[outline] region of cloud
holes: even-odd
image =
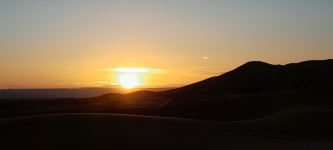
[[[200,70],[186,69],[159,69],[159,73],[164,74],[185,74],[202,75],[211,75],[213,76],[220,75],[225,72],[215,71]]]
[[[16,85],[2,85],[2,86],[10,88],[22,88],[26,86]]]
[[[106,68],[104,69],[91,69],[88,71],[95,71],[108,72],[112,70],[109,70],[113,68]]]
[[[98,71],[113,72],[145,72],[152,73],[159,72],[160,69],[143,68],[142,68],[106,68],[102,69],[92,69],[89,71]],[[130,71],[131,70],[133,71]]]
[[[225,72],[215,71],[204,71],[200,70],[202,71],[198,70],[197,71],[193,70],[195,71],[188,71],[188,73],[196,74],[205,75],[220,75],[224,73]]]
[[[75,86],[84,87],[101,87],[110,86],[119,85],[119,83],[116,83],[112,81],[97,81],[93,82],[89,82],[77,83],[71,83]]]
[[[220,75],[225,72],[208,70],[204,70],[186,69],[167,69],[145,68],[146,72],[142,72],[142,73],[155,74],[186,74],[203,75],[211,75],[213,76]],[[108,72],[119,73],[119,68],[106,68],[104,69],[93,69],[90,71],[104,71]]]

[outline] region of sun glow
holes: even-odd
[[[122,86],[129,89],[130,88],[132,88],[138,85],[141,85],[138,83],[138,79],[136,74],[128,73],[126,74],[121,74],[119,77],[119,81]]]
[[[119,84],[123,86],[123,87],[128,89],[132,88],[136,86],[146,84],[143,82],[145,77],[145,73],[147,73],[156,72],[156,71],[152,69],[142,68],[115,68],[111,70],[117,73],[116,76],[117,79]]]
[[[148,69],[144,68],[119,68],[115,69],[116,72],[131,73],[146,72],[148,72]]]

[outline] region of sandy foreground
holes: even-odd
[[[121,115],[98,113],[83,113],[81,114],[68,114],[46,115],[41,115],[29,117],[21,117],[9,119],[4,119],[0,121],[0,143],[2,149],[130,149],[227,149],[297,149],[333,149],[333,141],[294,140],[293,139],[275,138],[250,134],[241,131],[241,127],[236,125],[238,122],[206,121],[157,117],[152,117],[132,115]]]

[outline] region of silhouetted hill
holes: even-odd
[[[315,88],[328,87],[333,85],[333,81],[331,77],[333,76],[333,59],[328,60],[306,61],[305,62],[282,65],[273,65],[258,61],[249,62],[233,70],[218,76],[214,77],[189,85],[176,89],[169,90],[161,93],[171,97],[176,95],[188,93],[215,96],[225,93],[238,94],[254,94],[290,90],[295,90],[295,88]]]
[[[99,96],[110,93],[130,93],[130,92],[147,90],[154,91],[163,91],[174,88],[175,87],[165,88],[141,88],[125,89],[121,87],[115,88],[100,87],[97,87],[93,88],[75,88],[69,89],[65,88],[61,89],[4,89],[0,90],[0,101],[29,100],[47,100],[51,99],[70,98],[86,98]]]

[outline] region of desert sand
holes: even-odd
[[[1,101],[0,106],[0,149],[227,149],[274,149],[278,150],[299,149],[333,149],[333,60],[316,60],[284,65],[273,65],[259,61],[249,62],[227,73],[176,89],[157,92],[147,91],[141,91],[124,94],[112,93],[90,98],[74,98],[37,101]]]

